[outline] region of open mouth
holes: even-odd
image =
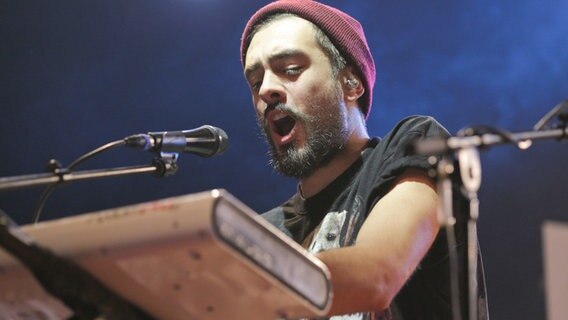
[[[290,134],[295,125],[296,121],[294,118],[286,114],[282,113],[277,113],[271,120],[272,126],[272,130],[279,135],[279,136],[284,137]]]

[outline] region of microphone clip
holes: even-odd
[[[159,157],[153,159],[152,165],[156,167],[156,171],[153,173],[157,177],[162,177],[174,175],[178,170],[177,161],[179,157],[179,153],[174,153],[160,152]]]

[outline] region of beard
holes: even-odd
[[[348,138],[347,117],[346,110],[342,103],[342,98],[339,87],[335,87],[314,98],[312,104],[308,106],[309,112],[302,112],[282,103],[270,107],[266,110],[275,109],[286,113],[295,120],[297,124],[302,125],[306,135],[306,140],[303,146],[296,140],[282,146],[278,150],[271,138],[270,129],[264,118],[259,117],[258,123],[269,146],[269,163],[275,171],[289,177],[300,178],[305,178],[309,176],[317,169],[328,164],[332,159],[344,149]]]

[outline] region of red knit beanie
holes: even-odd
[[[279,0],[271,3],[258,10],[249,20],[244,30],[241,41],[241,62],[244,66],[246,54],[250,43],[249,35],[253,30],[255,25],[261,22],[271,15],[278,13],[292,13],[311,22],[320,28],[329,38],[349,64],[355,66],[357,72],[362,78],[365,91],[364,95],[360,98],[362,111],[367,118],[371,108],[372,98],[372,92],[376,77],[375,65],[366,40],[363,29],[359,22],[345,13],[339,10],[312,0]]]

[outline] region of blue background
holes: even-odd
[[[145,175],[75,183],[58,188],[48,201],[41,220],[48,220],[107,208],[223,187],[259,213],[285,200],[295,189],[295,181],[274,174],[267,165],[266,148],[257,130],[249,92],[242,75],[239,57],[240,34],[248,17],[266,1],[192,0],[0,1],[0,177],[39,173],[51,157],[68,164],[80,155],[103,144],[138,132],[190,129],[207,123],[225,129],[230,138],[230,148],[223,156],[207,159],[182,154],[177,175],[161,179]],[[466,126],[484,124],[516,132],[529,130],[552,107],[568,97],[568,1],[538,0],[496,1],[337,1],[328,2],[358,18],[363,25],[377,64],[378,76],[372,113],[368,120],[369,133],[383,136],[405,115],[432,114],[453,133]],[[498,146],[482,153],[483,176],[479,235],[486,267],[491,315],[495,319],[544,319],[545,309],[541,225],[546,219],[568,221],[567,144],[546,140],[523,152],[512,146]],[[0,206],[20,224],[28,223],[42,188],[0,192]],[[79,169],[91,169],[150,163],[153,155],[130,149],[115,149],[94,159]]]

